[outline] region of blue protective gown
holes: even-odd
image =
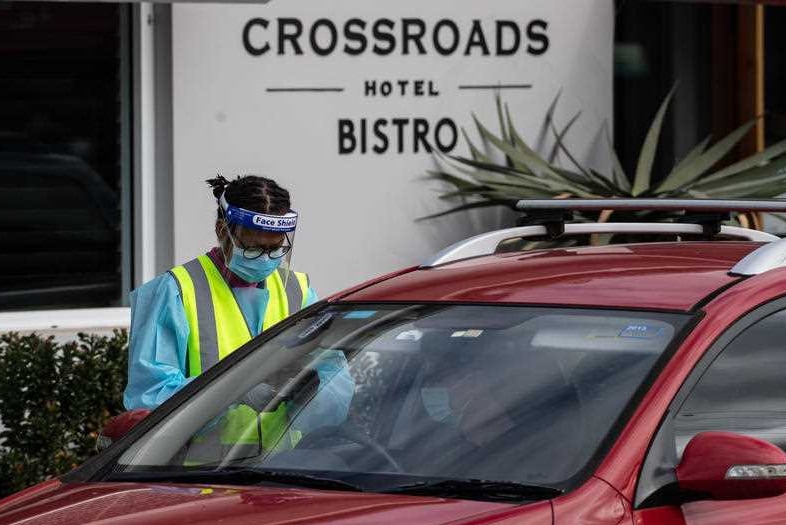
[[[129,410],[139,408],[154,409],[194,379],[187,377],[186,360],[189,329],[178,285],[171,274],[165,273],[146,283],[131,293],[131,320],[129,350],[129,381],[124,393],[124,405]],[[345,419],[354,393],[354,381],[349,373],[344,355],[340,352],[329,352],[321,357],[314,365],[320,380],[319,392],[298,417],[300,428],[306,429],[321,426],[339,424]],[[232,287],[233,292],[254,336],[261,333],[269,294],[267,290],[254,287]],[[307,306],[317,301],[316,292],[309,288],[307,296]]]

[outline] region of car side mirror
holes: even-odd
[[[695,435],[686,446],[676,472],[679,487],[684,490],[707,495],[713,499],[749,499],[776,496],[786,493],[786,452],[769,442],[748,436],[726,432],[705,432]]]
[[[117,441],[129,432],[133,427],[150,414],[150,410],[144,409],[136,409],[130,411],[124,412],[112,418],[103,428],[98,437],[96,448],[99,450],[103,450],[113,443]]]

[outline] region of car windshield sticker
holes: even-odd
[[[483,330],[471,329],[470,330],[458,331],[452,333],[451,336],[453,338],[476,338],[480,336],[483,332]]]
[[[378,312],[367,310],[369,311],[361,310],[354,311],[348,312],[342,317],[345,319],[366,319],[374,316]]]
[[[397,335],[395,339],[401,341],[419,341],[422,337],[424,333],[419,330],[414,329],[408,330],[402,332]]]
[[[623,318],[591,316],[547,315],[532,319],[527,326],[535,332],[530,344],[535,348],[549,348],[579,351],[590,350],[603,350],[649,352],[660,352],[665,341],[672,338],[675,329],[670,325],[654,319],[627,317]]]
[[[654,326],[643,324],[632,324],[627,326],[619,333],[618,337],[636,339],[652,339],[661,337],[663,335],[664,331],[662,327]]]

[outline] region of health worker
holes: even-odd
[[[220,175],[207,181],[218,204],[215,230],[219,245],[206,253],[155,278],[132,292],[128,382],[123,396],[126,409],[154,409],[203,372],[266,329],[318,300],[306,274],[291,271],[291,256],[298,215],[290,206],[290,193],[271,179],[253,175],[239,176],[231,182]],[[345,420],[354,391],[354,384],[342,352],[318,359],[315,366],[319,381],[318,393],[310,404],[308,414],[301,414],[310,427],[339,424]],[[245,404],[262,411],[267,385],[262,385],[248,393]]]

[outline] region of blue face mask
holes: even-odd
[[[281,259],[271,259],[267,253],[255,259],[248,259],[243,256],[243,250],[233,246],[233,253],[228,265],[229,269],[238,276],[247,282],[252,283],[261,282],[274,272],[278,268],[281,263]]]

